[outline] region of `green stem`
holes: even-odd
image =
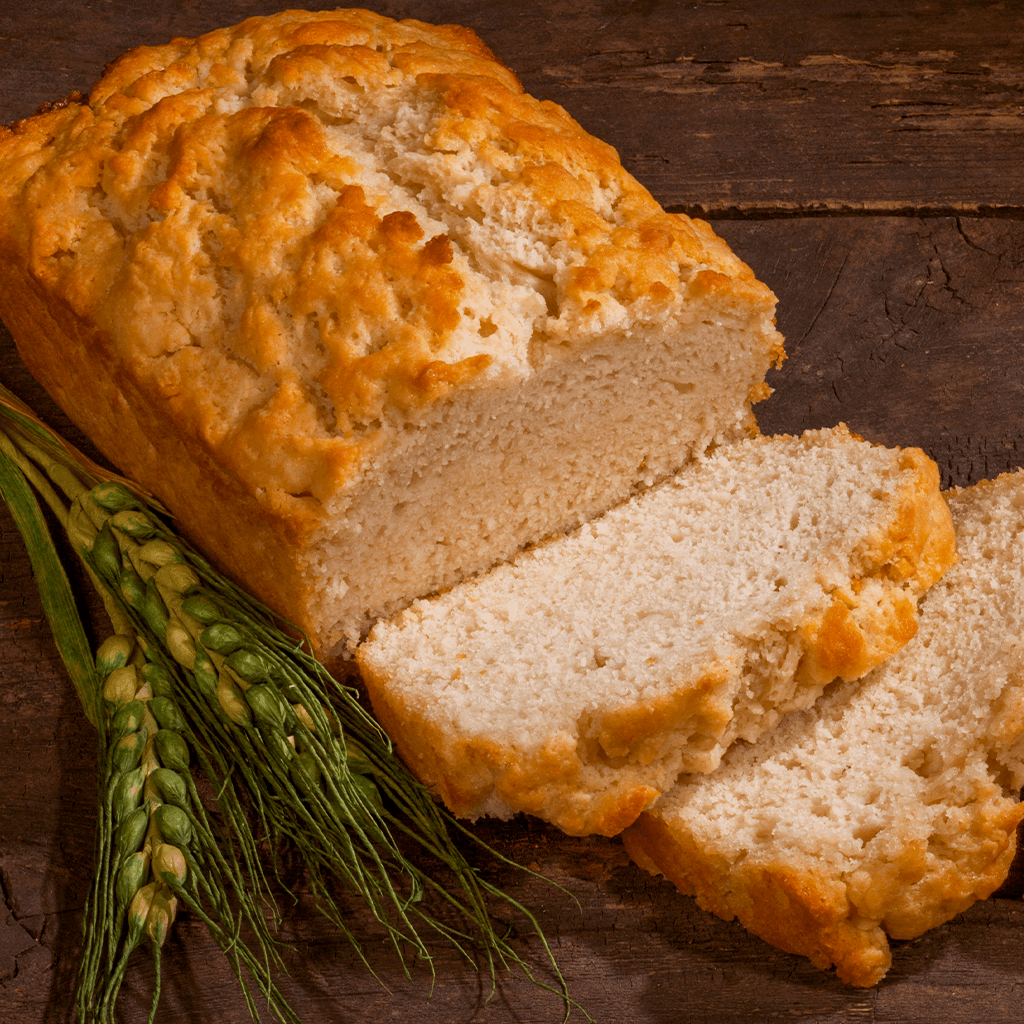
[[[155,1019],[160,997],[161,989],[161,944],[157,942],[152,942],[153,948],[154,972],[155,976],[153,993],[150,1012],[147,1020],[147,1024],[154,1024]]]
[[[46,478],[27,457],[8,434],[0,432],[0,449],[13,461],[44,500],[62,527],[66,527],[68,511],[68,505],[57,493]]]
[[[84,710],[91,723],[98,728],[102,712],[91,647],[85,633],[67,575],[61,562],[38,503],[19,464],[20,455],[6,434],[0,431],[0,492],[24,541],[34,572],[44,613],[61,656],[69,672]]]

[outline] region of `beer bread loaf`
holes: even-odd
[[[117,466],[159,496],[213,559],[304,629],[325,658],[344,652],[375,618],[513,554],[523,545],[586,520],[716,444],[752,433],[751,402],[765,396],[764,373],[782,354],[771,293],[704,223],[666,213],[622,167],[614,150],[588,134],[557,105],[533,99],[470,31],[343,11],[292,11],[125,54],[89,93],[0,131],[0,312],[31,371]]]

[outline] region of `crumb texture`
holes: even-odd
[[[407,756],[457,813],[476,814],[496,806],[539,814],[570,832],[616,833],[682,771],[711,771],[736,739],[754,740],[792,708],[806,707],[834,677],[857,678],[900,648],[916,631],[916,600],[953,559],[952,529],[933,464],[916,450],[897,451],[869,445],[838,428],[797,438],[755,439],[729,447],[564,538],[556,539],[377,626],[357,655],[375,706]]]
[[[1024,812],[1018,800],[1024,773],[1024,473],[949,494],[961,560],[923,598],[919,634],[901,652],[858,684],[839,685],[809,710],[793,714],[755,745],[735,747],[713,775],[689,778],[660,799],[626,836],[627,848],[645,868],[661,871],[708,909],[744,925],[782,948],[808,956],[822,969],[835,964],[841,978],[857,986],[875,985],[891,964],[887,938],[911,939],[989,895],[1005,879],[1015,848],[1015,829]]]

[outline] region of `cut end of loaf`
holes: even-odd
[[[309,555],[311,578],[322,577],[306,597],[323,627],[317,634],[320,649],[339,653],[353,646],[378,618],[392,616],[416,597],[436,592],[514,555],[529,543],[576,527],[705,453],[709,447],[741,439],[757,430],[745,394],[749,380],[764,372],[767,322],[762,310],[745,310],[727,318],[702,302],[666,323],[608,337],[567,359],[551,360],[505,386],[467,391],[422,418],[414,432],[388,424],[371,472],[353,481]],[[716,354],[722,345],[734,354],[726,366]]]

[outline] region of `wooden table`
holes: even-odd
[[[704,215],[777,294],[789,359],[771,379],[776,394],[757,410],[763,431],[792,431],[843,421],[872,440],[922,446],[938,461],[945,485],[970,483],[1024,463],[1024,116],[1024,6],[939,3],[800,3],[555,0],[551,2],[387,1],[376,5],[382,14],[469,24],[519,74],[528,90],[562,104],[588,129],[617,146],[625,163],[669,209]],[[914,942],[895,943],[893,969],[876,990],[858,991],[700,911],[693,902],[630,865],[616,840],[571,840],[534,821],[480,826],[495,846],[564,884],[578,902],[504,869],[495,877],[538,912],[574,994],[597,1021],[987,1021],[1020,1021],[1024,984],[1022,874],[1019,865],[998,895]],[[93,739],[48,636],[19,539],[5,514],[0,522],[0,886],[0,1021],[27,1024],[69,1020],[81,910],[89,878],[95,804]],[[300,903],[289,917],[288,995],[307,1021],[559,1021],[559,1001],[518,977],[501,977],[493,999],[473,968],[440,944],[435,951],[436,982],[420,963],[406,980],[371,934],[366,950],[387,988],[370,978],[348,947]],[[131,0],[8,0],[0,10],[0,123],[30,114],[38,104],[90,86],[106,62],[132,46],[197,33],[275,9],[269,0],[168,0],[151,6]],[[176,924],[165,953],[163,1020],[200,1024],[248,1019],[222,958],[199,924],[185,917]],[[0,378],[73,439],[82,439],[21,369],[9,337],[0,329]],[[125,989],[122,1020],[143,1021],[152,971],[141,955]],[[539,970],[543,959],[527,934],[515,940]]]

